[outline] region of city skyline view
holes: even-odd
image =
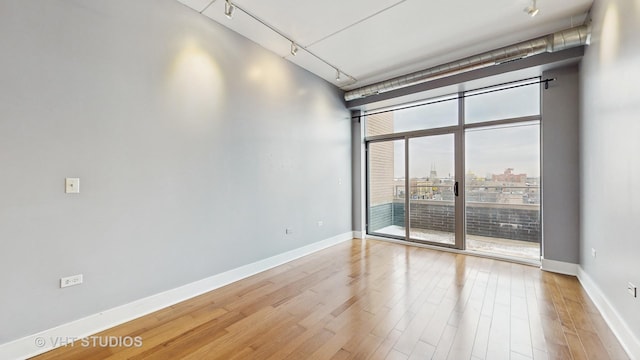
[[[501,174],[507,167],[531,177],[540,177],[540,120],[532,120],[509,125],[465,129],[465,173],[472,173],[479,177],[485,177],[495,174]],[[464,102],[464,123],[470,124],[503,119],[523,118],[540,115],[540,85],[535,79],[494,88],[490,91],[484,90],[465,93]],[[398,109],[380,115],[380,119],[388,125],[375,129],[376,133],[369,131],[368,135],[377,135],[390,132],[397,133],[439,128],[458,125],[459,119],[459,103],[457,94],[430,99],[423,105]],[[454,133],[422,137],[409,138],[409,176],[415,178],[427,178],[434,167],[439,177],[444,178],[455,175],[455,152]],[[394,174],[396,178],[404,177],[405,157],[404,141],[395,141],[393,146]]]
[[[465,173],[472,173],[479,177],[484,177],[494,174],[502,174],[506,168],[513,168],[516,173],[525,173],[529,177],[540,177],[540,138],[538,121],[524,124],[514,125],[506,127],[496,127],[470,130],[466,131],[466,166]],[[453,135],[447,134],[409,140],[409,151],[410,177],[421,178],[429,177],[432,167],[434,167],[439,177],[444,178],[451,176],[455,173]],[[404,178],[404,145],[402,141],[394,142],[394,178]]]

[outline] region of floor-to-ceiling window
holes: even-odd
[[[383,109],[365,114],[367,161],[367,232],[371,234],[486,253],[498,256],[539,261],[541,235],[540,182],[540,79],[536,78],[429,100],[392,109]]]
[[[404,140],[388,140],[369,144],[368,148],[369,164],[368,170],[369,186],[369,228],[372,233],[398,238],[404,238],[405,216],[405,205],[404,201],[405,191],[404,178],[405,174],[404,165]]]

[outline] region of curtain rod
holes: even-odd
[[[511,89],[537,84],[545,83],[545,89],[548,89],[549,82],[555,81],[557,78],[542,79],[539,77],[533,77],[521,80],[516,80],[470,90],[462,91],[463,95],[455,94],[444,95],[440,97],[449,97],[449,98],[417,104],[395,107],[391,109],[369,112],[364,111],[364,115],[373,115],[382,114],[395,111],[413,108],[455,100],[485,94]],[[510,86],[498,89],[483,91],[481,90],[489,89],[505,85],[512,84],[526,82],[528,83]],[[351,116],[352,119],[362,117],[360,116]],[[466,94],[470,92],[479,92],[472,94]],[[536,79],[538,81],[528,81]]]

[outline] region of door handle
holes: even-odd
[[[456,181],[454,185],[453,191],[454,189],[454,195],[457,197],[459,193],[458,190],[458,182]]]

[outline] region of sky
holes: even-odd
[[[466,170],[482,177],[503,173],[508,168],[513,168],[516,174],[524,173],[531,177],[539,177],[540,143],[540,130],[538,122],[524,124],[467,130],[465,134]],[[465,97],[465,122],[472,123],[539,114],[539,85],[528,85],[517,88]],[[427,177],[433,165],[441,178],[454,175],[454,134],[446,134],[417,138],[410,138],[409,144],[410,177]],[[458,116],[457,101],[444,101],[423,106],[394,111],[394,130],[397,132],[456,125]],[[396,179],[404,177],[404,146],[402,141],[396,141],[394,155],[394,171]]]

